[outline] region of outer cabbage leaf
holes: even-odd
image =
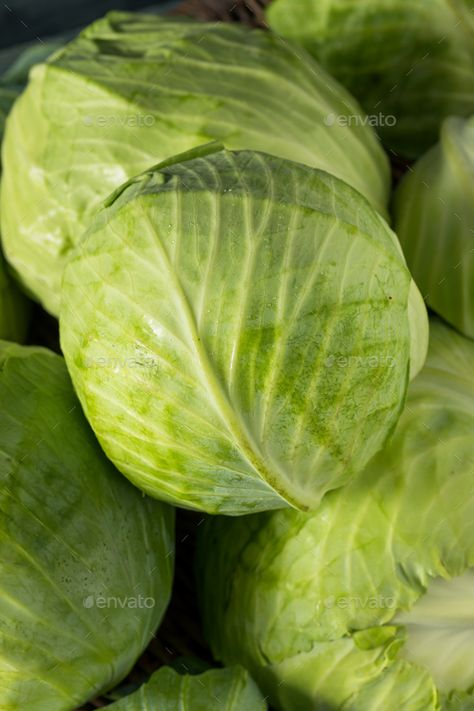
[[[470,570],[448,582],[441,578],[434,580],[426,593],[411,610],[399,613],[396,618],[397,623],[405,624],[408,635],[407,643],[403,653],[404,657],[421,663],[430,669],[441,691],[448,693],[454,689],[470,689],[474,684],[474,676],[472,666],[472,654],[474,630],[474,570]]]
[[[396,193],[395,208],[396,229],[409,265],[429,305],[448,322],[469,337],[474,338],[474,117],[467,120],[451,117],[444,122],[441,132],[440,142],[420,159],[401,182]]]
[[[163,667],[153,674],[149,681],[136,692],[113,704],[109,708],[114,711],[145,711],[152,708],[161,711],[175,711],[180,708],[189,711],[265,711],[267,706],[260,692],[246,670],[236,666],[231,668],[213,669],[198,675],[182,675],[168,667]]]
[[[60,45],[59,41],[50,41],[46,42],[36,43],[22,52],[8,69],[0,78],[0,143],[3,136],[4,129],[7,116],[11,109],[15,100],[21,92],[28,79],[28,75],[31,68],[36,64],[45,61],[54,50],[58,49]]]
[[[205,626],[215,657],[227,663],[244,663],[278,710],[289,711],[311,708],[351,711],[384,710],[437,711],[466,696],[474,689],[473,648],[474,510],[472,471],[474,456],[474,344],[435,320],[431,325],[430,349],[424,370],[410,385],[406,408],[388,445],[373,459],[365,471],[345,487],[326,496],[315,514],[287,510],[233,519],[217,518],[208,521],[200,542],[198,577]]]
[[[322,643],[315,643],[312,651],[296,654],[281,662],[261,668],[262,685],[273,690],[273,700],[277,708],[303,711],[314,708],[330,711],[335,709],[373,711],[402,709],[406,711],[433,711],[437,708],[437,692],[427,671],[401,660],[393,661],[401,643],[397,632],[392,628],[384,627],[369,631],[374,634],[373,644],[362,643],[357,639],[366,633],[357,633],[353,636]],[[359,689],[354,693],[356,684]]]
[[[6,270],[2,255],[0,253],[0,338],[16,341],[22,341],[26,334],[28,319],[28,308],[26,299],[22,296],[14,285]],[[17,91],[15,88],[4,86],[0,82],[0,144],[2,140],[6,117],[17,95]]]
[[[14,108],[8,124],[3,155],[5,172],[2,194],[2,229],[6,254],[25,286],[54,314],[58,313],[61,275],[65,259],[87,225],[91,210],[128,178],[173,155],[218,138],[229,148],[258,150],[327,170],[357,188],[383,213],[386,208],[389,186],[388,162],[370,125],[326,125],[328,115],[363,117],[355,100],[307,55],[268,33],[235,26],[174,20],[145,15],[113,13],[95,23],[49,61],[32,70],[29,86]]]
[[[474,112],[474,26],[472,22],[473,0],[324,0],[273,0],[268,9],[267,16],[270,27],[282,36],[299,42],[333,75],[357,97],[388,147],[406,157],[418,157],[436,141],[441,123],[449,115],[467,116]]]
[[[303,509],[316,507],[325,491],[342,485],[375,454],[397,422],[404,399],[411,359],[418,369],[424,356],[425,331],[413,332],[413,324],[426,318],[425,308],[407,270],[395,236],[362,196],[337,178],[304,166],[254,152],[228,152],[213,145],[167,162],[129,182],[109,199],[66,267],[60,324],[63,351],[85,412],[105,451],[118,468],[147,493],[186,507],[233,515],[291,505]]]
[[[0,640],[0,707],[5,711],[32,709],[36,711],[69,711],[120,681],[129,671],[155,631],[170,597],[173,554],[173,511],[166,506],[143,497],[107,462],[82,414],[62,358],[46,350],[0,342]]]
[[[27,300],[18,290],[6,272],[2,256],[0,254],[0,339],[12,340],[21,342],[25,339],[28,323],[29,308]],[[22,53],[14,64],[0,79],[0,145],[2,141],[6,119],[15,100],[21,91],[27,79],[27,73],[34,63],[44,60],[57,45],[53,43],[42,44],[38,44]]]

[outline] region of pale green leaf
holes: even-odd
[[[398,188],[394,202],[395,226],[411,271],[429,306],[451,324],[467,336],[474,338],[474,117],[467,120],[451,117],[444,122],[439,143],[421,158],[407,174]]]

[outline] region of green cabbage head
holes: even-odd
[[[144,497],[123,478],[106,459],[83,416],[62,358],[45,349],[20,346],[2,341],[0,347],[0,705],[3,711],[71,711],[123,679],[152,637],[162,617],[170,595],[173,561],[173,511],[166,506]]]
[[[233,519],[221,517],[209,520],[201,541],[198,570],[205,627],[216,659],[245,665],[278,710],[327,709],[331,711],[465,711],[474,709],[474,565],[474,504],[473,481],[474,441],[474,344],[435,320],[431,325],[429,354],[423,371],[410,385],[407,405],[391,440],[364,472],[345,488],[327,495],[315,515],[288,510]]]
[[[396,193],[394,206],[396,229],[409,266],[429,306],[465,335],[474,338],[474,116],[469,119],[451,117],[445,121],[442,127],[440,141],[418,161],[401,182]]]
[[[84,30],[77,39],[32,70],[28,87],[16,104],[7,125],[3,154],[4,174],[1,203],[1,225],[6,256],[29,291],[53,314],[58,314],[61,276],[66,258],[87,225],[92,210],[124,181],[168,157],[216,139],[223,141],[228,148],[258,150],[327,170],[359,190],[384,214],[389,190],[388,161],[371,127],[363,123],[361,109],[351,96],[305,53],[266,32],[235,26],[159,18],[152,15],[113,13]],[[340,122],[328,126],[328,117],[342,117]],[[358,124],[349,123],[348,117],[358,117]]]
[[[369,124],[374,126],[386,145],[394,152],[415,159],[436,142],[442,120],[452,114],[467,116],[474,112],[474,0],[272,0],[266,16],[270,27],[281,36],[300,43],[334,76],[358,98],[369,117]]]
[[[185,674],[181,675],[170,667],[163,667],[153,674],[149,681],[137,691],[108,707],[112,711],[144,711],[149,709],[159,711],[176,711],[180,708],[184,711],[266,711],[267,706],[258,688],[246,670],[238,666],[222,669],[213,669],[197,675]]]
[[[343,484],[381,448],[400,415],[409,375],[418,371],[425,357],[427,322],[425,307],[408,271],[394,233],[359,193],[330,174],[264,154],[226,151],[214,144],[168,161],[127,183],[108,199],[65,269],[61,323],[61,345],[84,410],[110,460],[133,482],[149,494],[182,506],[213,512],[239,514],[291,505],[301,509],[316,507],[325,492]]]

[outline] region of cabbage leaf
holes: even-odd
[[[153,674],[149,681],[137,691],[110,706],[111,711],[143,711],[154,709],[158,711],[176,711],[180,709],[188,711],[266,711],[267,707],[260,692],[248,673],[243,668],[236,666],[231,668],[213,669],[197,675],[181,674],[168,667],[163,667]]]
[[[395,227],[409,266],[429,306],[453,326],[467,336],[474,338],[474,116],[466,120],[452,116],[444,122],[439,143],[424,155],[405,176],[397,190],[394,203]]]
[[[107,461],[83,416],[62,358],[45,349],[0,342],[0,607],[0,697],[2,710],[70,711],[124,679],[155,632],[170,597],[173,566],[173,510],[141,495]]]
[[[214,144],[168,161],[129,182],[108,199],[66,267],[60,320],[62,349],[84,410],[106,453],[120,470],[147,493],[182,506],[213,512],[239,514],[291,505],[303,509],[316,507],[325,492],[343,484],[381,448],[401,413],[409,374],[417,373],[425,357],[427,326],[426,310],[407,269],[395,235],[361,195],[340,180],[321,171],[260,153],[226,151]]]

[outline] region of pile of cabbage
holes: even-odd
[[[328,0],[274,0],[268,4],[266,29],[116,11],[90,25],[68,44],[30,51],[0,81],[1,184],[0,200],[0,707],[6,711],[75,711],[102,694],[116,710],[222,711],[471,711],[474,704],[474,0]],[[176,512],[195,530],[196,555],[186,572],[198,600],[209,658],[161,667],[141,684],[123,683],[161,626],[173,590]],[[53,353],[40,334],[45,312],[59,321],[60,345]]]

